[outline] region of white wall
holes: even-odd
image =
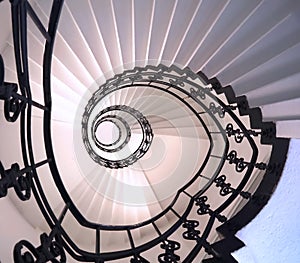
[[[276,190],[268,203],[255,219],[243,229],[236,234],[247,246],[232,254],[241,263],[272,263],[291,262],[295,263],[300,262],[300,219],[299,221],[300,210],[300,140],[292,139],[290,145],[287,161],[281,178]]]
[[[0,23],[1,27],[0,34],[0,52],[1,54],[4,48],[5,48],[6,42],[6,41],[11,33],[11,25],[10,6],[10,2],[8,1],[2,1],[4,2],[0,3]],[[6,26],[3,26],[4,25]]]
[[[19,241],[23,239],[27,240],[31,243],[35,245],[39,245],[39,237],[40,233],[35,230],[22,216],[11,202],[9,197],[5,197],[0,199],[0,212],[1,210],[0,217],[0,263],[9,263],[13,262],[13,249],[15,244]],[[8,191],[13,191],[12,189]]]

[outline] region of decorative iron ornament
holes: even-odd
[[[4,170],[4,168],[0,160],[0,176],[1,174],[0,183],[0,198],[6,196],[7,194],[8,189],[13,187],[16,193],[20,199],[24,201],[29,199],[31,195],[31,184],[32,178],[31,169],[25,168],[21,170],[20,169],[19,165],[16,163],[12,164],[10,169]]]
[[[180,256],[176,254],[176,250],[179,250],[180,248],[180,243],[172,240],[166,240],[160,247],[165,250],[165,253],[160,254],[158,257],[158,261],[161,263],[169,263],[167,262],[175,263],[179,262],[180,258]]]
[[[130,225],[108,225],[88,221],[77,208],[66,190],[57,167],[52,147],[51,130],[51,63],[55,36],[63,2],[59,0],[53,1],[47,30],[43,25],[28,1],[12,1],[13,36],[19,85],[4,83],[4,62],[0,58],[0,97],[6,104],[7,121],[14,121],[20,117],[21,143],[24,168],[20,170],[19,164],[14,163],[10,169],[5,170],[2,164],[0,166],[1,178],[0,182],[1,196],[5,197],[7,189],[14,187],[21,200],[28,199],[32,191],[44,217],[51,229],[50,234],[41,234],[41,245],[36,248],[29,242],[22,240],[14,248],[14,262],[66,262],[66,250],[77,262],[105,262],[127,258],[132,262],[153,262],[153,258],[149,259],[145,252],[149,250],[155,251],[155,262],[192,262],[202,248],[219,262],[230,262],[232,249],[232,240],[235,248],[241,246],[233,235],[255,216],[267,201],[279,179],[288,146],[288,140],[275,139],[275,125],[262,123],[258,109],[250,110],[245,97],[235,97],[231,87],[223,88],[216,78],[209,79],[202,73],[195,74],[188,69],[180,69],[174,66],[168,67],[161,65],[129,70],[108,81],[95,93],[86,106],[86,113],[83,117],[83,124],[87,121],[93,108],[106,96],[121,89],[144,87],[162,91],[173,97],[192,112],[199,123],[203,127],[211,146],[199,168],[187,183],[180,188],[171,203],[160,213],[145,221]],[[32,100],[29,80],[27,42],[27,14],[31,18],[45,39],[43,67],[43,85],[45,105],[40,105]],[[122,111],[135,117],[144,131],[144,144],[139,148],[137,156],[132,156],[125,161],[119,160],[117,164],[111,159],[104,166],[115,168],[124,167],[142,156],[149,149],[153,135],[149,120],[132,106],[115,105],[114,111]],[[43,128],[47,160],[36,162],[33,149],[31,131],[31,107],[38,107],[44,114]],[[82,229],[87,228],[95,234],[95,252],[82,250],[63,226],[64,217],[67,212]],[[59,218],[54,212],[40,181],[42,177],[37,168],[44,165],[48,167],[65,206]],[[107,252],[101,251],[100,237],[103,231],[110,231],[111,235],[122,232],[127,234],[132,248],[125,247],[115,251]],[[129,132],[123,134],[122,125],[128,128],[123,120],[110,113],[111,107],[106,116],[101,115],[83,134],[83,138],[88,132],[93,134],[102,117],[119,124],[122,136],[130,140]],[[258,161],[258,145],[253,141],[253,136],[260,136],[262,143],[272,144],[272,153],[269,162]],[[158,233],[157,237],[137,245],[131,231],[142,229],[147,226]],[[266,174],[254,194],[244,191],[249,185],[254,167]],[[242,141],[252,151],[248,162],[238,156],[238,149],[233,149],[229,139],[233,135],[238,143]],[[217,229],[224,237],[221,250],[218,243],[211,244],[207,241],[209,233],[214,230],[216,219],[222,224]],[[244,207],[233,216],[225,212],[233,203],[239,195],[247,199]],[[168,226],[168,230],[162,231],[157,227],[159,220],[171,214],[175,219]],[[187,254],[181,254],[180,248],[192,240],[196,240],[193,249]],[[236,166],[233,174],[222,176],[226,161]],[[208,189],[221,198],[218,203],[209,202],[206,192]],[[176,203],[181,201],[182,196],[187,197],[183,211],[176,211]],[[249,115],[251,127],[247,127],[239,118],[240,115]],[[172,234],[182,228],[184,232],[179,238]],[[199,216],[196,221],[187,219],[191,213]],[[208,181],[199,188],[199,179]],[[250,216],[247,210],[248,206],[254,211]],[[233,189],[231,180],[238,178]],[[219,98],[217,94],[224,94],[226,99]],[[193,106],[187,100],[194,102],[197,106]],[[162,249],[150,250],[158,246]],[[110,146],[117,146],[118,141]],[[91,148],[86,145],[88,152]],[[202,223],[204,217],[208,219]],[[92,154],[91,158],[97,158]]]
[[[226,126],[226,130],[228,137],[234,136],[234,138],[237,143],[241,143],[243,140],[245,135],[244,134],[240,129],[233,129],[233,125],[230,123]],[[249,130],[246,132],[250,135],[257,137],[260,133],[253,130]]]
[[[4,82],[5,76],[4,66],[4,62],[2,57],[0,54],[0,100],[4,100],[4,114],[7,121],[11,122],[15,122],[19,116],[20,112],[23,110],[25,105],[24,102],[20,102],[20,100],[16,98],[18,88],[17,84],[13,83],[8,83]]]
[[[25,240],[20,241],[15,245],[13,253],[14,253],[14,261],[20,263],[44,262],[62,262],[60,263],[66,262],[66,255],[61,242],[60,238],[57,234],[58,232],[56,228],[54,228],[49,236],[45,233],[41,234],[40,239],[41,246],[35,248],[32,244]],[[21,252],[25,248],[27,252]]]
[[[206,94],[212,91],[212,88],[208,88],[200,89],[199,88],[196,90],[193,88],[190,89],[191,95],[191,96],[196,98],[199,97],[203,100],[206,99]]]
[[[21,112],[21,111],[25,110],[26,104],[28,104],[44,110],[48,109],[44,106],[40,104],[25,97],[24,95],[18,94],[18,85],[14,83],[8,83],[4,82],[0,87],[0,100],[4,100],[4,113],[5,117],[8,122],[15,122],[18,118]]]
[[[21,112],[25,107],[26,106],[25,102],[25,98],[17,94],[18,88],[17,84],[11,83],[4,83],[0,88],[0,99],[5,101],[4,102],[4,113],[5,117],[8,122],[15,122],[18,118]]]
[[[232,188],[230,183],[226,183],[226,176],[224,175],[222,175],[218,177],[213,181],[216,183],[216,187],[220,187],[221,188],[219,193],[220,193],[221,196],[225,196],[232,193],[237,191],[236,189]],[[241,191],[240,194],[243,198],[248,199],[252,196],[251,195],[249,192]]]
[[[202,197],[197,197],[195,200],[196,206],[198,206],[197,213],[200,215],[204,215],[208,214],[211,216],[215,216],[219,221],[223,223],[227,221],[227,218],[223,215],[217,213],[210,208],[210,204],[205,203],[209,200],[208,199],[207,196],[200,196]]]
[[[199,226],[199,222],[195,220],[187,220],[183,223],[182,227],[187,229],[187,231],[186,231],[182,234],[184,239],[191,240],[195,240],[195,241],[199,240],[201,232],[195,228]]]
[[[224,118],[225,112],[225,110],[220,106],[216,107],[214,102],[211,102],[210,105],[209,110],[214,114],[218,114],[220,118]]]
[[[35,169],[48,163],[48,159],[39,163],[38,163],[33,166],[28,166],[22,169],[21,170],[18,163],[12,164],[10,169],[5,170],[0,160],[0,198],[6,196],[9,188],[14,188],[15,192],[21,201],[25,201],[29,200],[31,196],[32,180],[33,172]]]
[[[226,183],[225,180],[226,182],[226,176],[224,175],[222,175],[220,176],[213,181],[216,183],[216,187],[220,187],[221,188],[220,190],[220,194],[221,196],[225,196],[233,192],[234,192],[234,188],[232,188],[230,183]]]
[[[262,162],[258,163],[254,163],[246,162],[243,157],[239,158],[237,156],[237,151],[235,150],[233,150],[227,155],[226,160],[228,160],[230,164],[234,164],[237,166],[235,167],[237,172],[242,172],[245,168],[250,166],[262,170],[266,170],[267,168],[267,164]]]

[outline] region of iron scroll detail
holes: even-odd
[[[55,227],[49,236],[45,233],[41,234],[40,239],[41,246],[35,248],[32,244],[25,240],[20,241],[15,245],[13,253],[14,253],[14,261],[20,263],[44,262],[49,262],[49,261],[58,263],[62,263],[66,262],[66,255],[61,242],[59,235],[57,235],[57,230]],[[25,252],[21,251],[25,249]]]

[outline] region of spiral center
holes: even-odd
[[[101,104],[99,100],[97,103],[91,104],[92,108],[86,111],[83,116],[82,127],[82,138],[87,151],[93,160],[103,166],[114,169],[126,167],[134,163],[138,160],[143,157],[148,150],[152,142],[153,136],[152,130],[149,122],[143,114],[137,110],[126,105],[113,105],[100,110]],[[134,130],[134,134],[132,133],[132,129]]]
[[[114,122],[107,120],[106,121],[100,122],[99,125],[97,125],[94,132],[95,134],[95,136],[99,143],[103,145],[112,145],[118,141],[120,137],[120,131],[118,127]]]

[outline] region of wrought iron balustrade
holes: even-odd
[[[138,90],[154,90],[177,101],[184,109],[195,117],[197,124],[203,128],[205,139],[211,144],[206,152],[202,152],[204,159],[194,174],[190,176],[189,181],[177,189],[173,199],[165,209],[149,219],[132,225],[112,225],[89,221],[78,208],[65,187],[57,165],[52,143],[51,130],[52,97],[51,82],[51,66],[55,37],[63,4],[63,0],[53,0],[47,28],[43,25],[38,15],[27,0],[11,0],[13,39],[18,83],[5,82],[5,64],[0,56],[0,99],[4,101],[4,111],[5,119],[20,128],[20,135],[23,163],[13,163],[9,169],[0,162],[0,197],[5,197],[12,187],[20,199],[24,201],[34,197],[51,230],[49,234],[43,233],[40,238],[41,245],[35,248],[32,244],[24,240],[17,243],[14,249],[14,262],[66,262],[67,254],[79,262],[106,262],[126,258],[130,262],[152,262],[147,257],[147,251],[155,251],[157,262],[192,262],[202,250],[210,257],[202,262],[236,262],[230,253],[243,246],[242,241],[235,237],[236,232],[254,218],[267,201],[279,179],[285,159],[288,146],[288,140],[276,138],[274,123],[263,123],[259,108],[250,109],[244,96],[236,97],[231,87],[223,87],[216,78],[208,79],[202,72],[194,73],[187,68],[181,69],[175,66],[167,67],[163,65],[140,67],[125,71],[109,80],[94,93],[87,104],[81,121],[82,137],[86,150],[93,161],[109,169],[121,169],[131,165],[143,157],[151,147],[152,140],[156,135],[152,128],[151,118],[130,105],[115,105],[107,107],[93,116],[93,110],[98,110],[97,105],[103,105],[103,99],[116,93],[133,87]],[[34,91],[31,87],[28,59],[27,22],[28,17],[32,20],[44,39],[43,70],[43,85],[44,103],[33,100]],[[65,215],[71,216],[82,227],[93,231],[94,247],[93,251],[85,251],[74,241],[64,226]],[[65,205],[58,215],[48,200],[47,194],[42,184],[41,166],[48,168]],[[42,127],[46,160],[38,160],[34,154],[32,116],[33,107],[42,111],[43,119]],[[122,232],[128,241],[129,248],[106,252],[101,250],[102,235],[108,231],[113,235]],[[119,131],[119,138],[111,144],[105,144],[98,140],[95,134],[98,126],[107,121],[115,124]],[[129,142],[134,127],[142,133],[141,140],[134,152],[119,160],[110,159],[110,153],[121,151]],[[140,244],[133,232],[144,227],[150,227],[157,237]],[[268,145],[272,148],[269,160],[259,160],[259,150],[262,145]],[[261,181],[255,189],[251,189],[252,180],[258,170],[263,175]],[[173,220],[166,230],[161,228],[159,222],[165,216],[171,216]],[[209,234],[214,231],[223,236],[214,242],[209,242]],[[193,247],[189,253],[181,253],[182,249],[188,242]],[[231,214],[227,211],[234,208],[235,202],[242,204],[235,214]],[[246,158],[240,151],[243,148],[250,152]],[[183,211],[178,211],[177,204],[185,205]],[[248,116],[249,123],[242,122],[242,116]],[[211,201],[211,196],[217,196],[217,201]],[[232,172],[225,174],[224,167]],[[134,121],[136,126],[129,124]],[[179,233],[177,239],[175,233]]]

